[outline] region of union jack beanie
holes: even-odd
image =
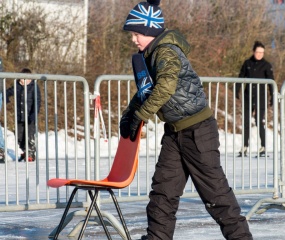
[[[142,34],[146,36],[151,36],[155,37],[162,33],[164,30],[164,18],[162,12],[163,11],[159,8],[160,0],[147,0],[147,2],[141,2],[138,4],[132,9],[127,17],[126,21],[123,28],[124,30],[129,31],[136,32]]]

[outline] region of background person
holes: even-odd
[[[18,137],[18,143],[20,148],[23,152],[20,157],[19,161],[25,160],[26,154],[26,147],[25,136],[26,132],[25,125],[25,83],[27,90],[27,103],[28,137],[28,161],[34,161],[36,152],[35,139],[35,122],[36,114],[38,114],[40,109],[41,100],[41,96],[39,86],[35,85],[35,81],[31,79],[19,79],[16,84],[17,100],[17,115]],[[6,90],[7,102],[9,102],[9,97],[14,95],[14,85],[12,87]],[[31,73],[31,70],[28,68],[24,68],[20,73]],[[35,99],[35,88],[37,91],[37,99]],[[35,109],[35,104],[37,101],[37,109]]]
[[[162,147],[152,180],[152,190],[149,195],[150,200],[147,206],[147,214],[148,222],[147,235],[140,239],[158,240],[169,240],[173,238],[179,201],[189,177],[191,176],[193,183],[203,202],[207,211],[219,225],[224,237],[229,240],[237,239],[244,240],[253,240],[245,217],[240,215],[241,211],[233,192],[220,165],[219,138],[217,123],[207,103],[206,96],[199,77],[193,69],[187,57],[190,47],[184,37],[176,31],[164,29],[164,19],[161,10],[158,6],[160,1],[150,1],[141,2],[130,11],[123,29],[131,32],[132,40],[145,59],[146,69],[151,76],[154,86],[148,98],[141,103],[140,91],[133,97],[123,114],[120,124],[120,130],[122,137],[129,137],[134,140],[139,125],[143,120],[146,124],[149,118],[156,113],[165,124],[165,131],[161,142]]]
[[[244,92],[244,145],[239,152],[239,156],[242,156],[242,152],[247,156],[247,149],[249,145],[249,126],[250,128],[252,114],[254,113],[255,122],[257,127],[258,127],[261,141],[261,147],[259,150],[259,154],[261,157],[265,156],[266,139],[265,138],[265,128],[263,123],[265,112],[265,107],[267,103],[265,102],[265,98],[267,91],[265,84],[259,84],[259,100],[258,97],[258,91],[257,84],[246,84]],[[273,73],[272,66],[269,62],[264,59],[265,46],[259,41],[255,41],[253,48],[253,55],[243,63],[242,67],[239,74],[239,78],[253,78],[274,79]],[[270,106],[274,105],[273,104],[273,86],[269,84],[270,96]],[[241,87],[241,83],[236,83],[236,98],[240,99],[239,98],[239,92]],[[252,86],[252,94],[250,97],[250,86]],[[250,115],[250,112],[250,106],[252,111]],[[250,105],[250,99],[252,104],[251,107]]]

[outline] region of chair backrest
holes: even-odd
[[[138,164],[138,159],[139,149],[141,134],[143,123],[142,123],[139,128],[137,136],[135,141],[133,143],[129,138],[125,139],[121,137],[120,138],[116,154],[113,163],[111,170],[106,180],[110,182],[119,182],[121,188],[128,186],[132,181],[136,172]]]

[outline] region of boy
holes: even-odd
[[[131,100],[128,107],[124,112],[120,124],[120,130],[123,137],[130,137],[131,141],[135,139],[137,129],[141,121],[147,123],[152,114],[157,114],[160,119],[165,122],[165,132],[162,139],[162,146],[160,154],[152,181],[152,190],[149,195],[150,200],[147,209],[148,224],[147,235],[140,238],[152,240],[157,239],[166,240],[173,239],[177,211],[180,197],[183,193],[187,181],[190,176],[207,210],[220,226],[223,235],[227,239],[251,240],[252,238],[246,219],[240,215],[240,208],[233,192],[228,183],[220,164],[219,139],[217,124],[207,103],[206,97],[200,80],[186,56],[189,52],[189,45],[180,33],[164,29],[164,19],[159,5],[160,1],[153,1],[149,0],[138,4],[132,9],[127,18],[123,29],[131,32],[133,41],[145,59],[146,68],[153,82],[153,90],[143,103],[139,97],[140,91]],[[137,62],[133,63],[135,69]]]
[[[19,161],[25,160],[26,154],[26,147],[25,136],[26,132],[25,125],[26,120],[25,117],[25,102],[26,102],[27,106],[27,110],[28,130],[27,128],[28,134],[28,161],[35,161],[36,148],[35,143],[35,120],[36,116],[39,112],[41,101],[41,96],[39,86],[35,84],[34,80],[28,79],[19,79],[16,84],[17,100],[17,114],[18,136],[18,142],[19,146],[23,152],[20,157]],[[14,85],[12,87],[6,90],[7,102],[9,102],[9,97],[14,95]],[[25,68],[20,73],[31,73],[31,69]],[[27,89],[27,102],[25,99],[25,84]],[[35,89],[37,92],[37,99],[35,99]],[[35,104],[37,101],[37,109],[35,109]]]

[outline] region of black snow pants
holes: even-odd
[[[29,122],[28,125],[28,147],[29,155],[34,155],[36,151],[35,140],[35,123],[33,122]],[[26,138],[25,133],[26,135],[25,126],[25,122],[18,122],[18,143],[20,148],[25,152],[26,150],[26,142],[25,140]]]
[[[147,231],[149,240],[169,240],[173,238],[176,220],[176,213],[178,209],[180,197],[182,194],[189,176],[190,176],[196,189],[204,204],[206,209],[212,217],[220,226],[222,233],[227,240],[253,240],[252,236],[249,230],[248,224],[245,217],[240,215],[241,211],[234,194],[229,185],[220,163],[219,140],[217,124],[215,119],[212,117],[179,132],[172,132],[166,123],[165,126],[165,132],[162,141],[162,147],[161,151],[152,180],[152,190],[149,195],[150,201],[147,207],[148,226]]]
[[[249,146],[249,130],[251,122],[252,115],[253,111],[255,111],[254,116],[256,125],[258,128],[261,141],[261,146],[266,147],[265,136],[265,128],[263,122],[264,117],[265,113],[265,109],[263,107],[265,106],[260,107],[258,111],[257,106],[253,106],[251,110],[252,110],[252,113],[250,115],[250,110],[248,105],[246,105],[244,113],[244,146]],[[258,118],[259,116],[259,120]]]

